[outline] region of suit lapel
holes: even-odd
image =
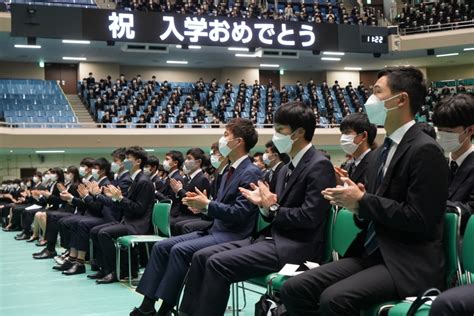
[[[451,198],[456,192],[459,187],[464,181],[471,173],[471,171],[474,167],[474,152],[470,154],[469,154],[463,162],[459,168],[454,176],[454,177],[449,188],[449,198]]]
[[[242,161],[238,167],[234,171],[231,178],[227,184],[226,186],[226,181],[228,172],[230,169],[224,174],[222,179],[221,182],[219,191],[223,191],[222,195],[221,195],[219,200],[221,200],[226,196],[228,191],[239,182],[239,174],[240,174],[242,170],[246,168],[250,162],[249,158],[246,158],[246,159]]]
[[[388,187],[388,183],[389,184],[396,165],[399,161],[404,155],[411,146],[411,142],[415,139],[418,134],[419,130],[416,124],[408,130],[402,139],[395,152],[391,160],[385,175],[381,184],[376,193],[378,195],[383,195]]]
[[[280,201],[280,205],[290,190],[292,186],[297,180],[301,172],[306,168],[308,161],[310,161],[312,157],[313,157],[315,152],[315,148],[311,147],[303,156],[289,178],[287,185],[283,189],[282,196],[281,194]],[[286,166],[286,169],[285,176],[288,169]],[[283,187],[284,185],[284,178],[286,177],[283,177]]]

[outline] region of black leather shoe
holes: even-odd
[[[39,240],[39,237],[31,237],[27,240],[25,241],[29,243]]]
[[[29,240],[30,238],[30,236],[28,234],[22,233],[20,234],[16,236],[15,235],[15,240]]]
[[[36,259],[48,259],[53,258],[57,255],[56,251],[52,252],[51,252],[45,248],[42,252],[37,255],[34,255],[33,258]]]
[[[98,271],[97,273],[93,274],[87,276],[87,278],[92,279],[99,280],[97,279],[101,279],[106,276],[105,275],[102,271]]]
[[[52,267],[54,270],[61,271],[65,271],[69,269],[73,266],[73,262],[66,260],[63,264],[54,266]]]
[[[96,280],[96,283],[99,284],[108,284],[116,282],[118,282],[118,280],[115,273],[109,273],[101,279]]]
[[[142,311],[138,308],[134,308],[132,312],[128,315],[131,316],[148,316],[152,315],[154,316],[156,314],[156,310],[154,309],[150,311],[144,312]]]
[[[67,275],[73,275],[86,273],[86,269],[84,264],[83,263],[75,262],[74,263],[71,268],[62,272],[62,274]]]
[[[47,249],[48,248],[44,248],[40,251],[32,254],[33,257],[43,254]]]

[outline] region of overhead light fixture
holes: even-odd
[[[45,64],[43,60],[40,60],[39,62],[39,66],[40,68],[44,68],[45,66]]]
[[[34,152],[38,154],[53,153],[65,153],[65,151],[63,150],[37,150]]]
[[[41,45],[33,45],[19,44],[15,44],[14,46],[15,48],[19,48],[36,49],[41,49]]]
[[[67,44],[90,44],[91,42],[87,40],[62,40],[62,43]]]
[[[260,64],[260,68],[261,67],[277,68],[281,66],[278,64]]]
[[[85,61],[88,59],[85,57],[62,57],[63,60],[78,61]]]
[[[153,152],[156,150],[152,149],[145,149],[146,152]]]
[[[255,58],[258,56],[255,54],[247,54],[237,53],[236,52],[235,57],[244,57]]]
[[[342,58],[330,57],[322,57],[321,60],[326,61],[340,61],[341,59]]]
[[[231,51],[237,51],[248,52],[249,50],[248,48],[240,47],[229,47],[228,50]]]
[[[469,47],[471,48],[465,48],[462,50],[467,51],[473,51],[474,49],[474,47]]]
[[[188,61],[179,61],[167,60],[166,63],[169,64],[188,64]]]
[[[202,47],[198,45],[189,45],[189,47],[187,48],[192,49],[201,49]]]
[[[344,70],[357,71],[359,71],[363,69],[360,67],[344,67]]]
[[[346,54],[343,52],[323,52],[323,55],[328,55],[339,56],[343,56]]]
[[[449,53],[445,54],[439,54],[435,56],[437,57],[443,57],[456,56],[460,54],[458,53]]]

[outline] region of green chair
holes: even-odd
[[[130,287],[133,287],[132,283],[131,266],[131,249],[136,245],[143,243],[145,244],[148,257],[149,255],[149,243],[153,243],[162,240],[171,236],[170,229],[169,217],[172,201],[170,200],[162,200],[154,205],[152,216],[152,222],[155,235],[132,235],[122,236],[116,239],[115,243],[116,251],[116,265],[117,277],[120,278],[120,270],[121,250],[123,249],[127,251],[128,255],[128,278]],[[166,237],[159,236],[159,234],[166,236]]]
[[[448,288],[454,286],[461,277],[461,268],[458,251],[459,247],[461,211],[458,207],[454,209],[448,209],[445,215],[444,224],[444,234],[443,238],[446,258],[446,284]],[[382,304],[383,308],[372,308],[373,313],[370,315],[379,315],[383,310],[388,311],[388,316],[402,316],[406,315],[411,306],[411,302],[403,301],[404,302],[397,301],[399,302],[390,302]],[[416,316],[429,315],[429,306],[425,304],[420,307],[416,312]]]

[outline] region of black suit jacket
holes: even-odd
[[[97,199],[91,195],[87,195],[83,200],[86,204],[87,209],[86,214],[95,217],[104,217],[104,213],[105,213],[106,217],[109,212],[109,209],[103,209],[107,207],[105,207],[103,202]],[[99,181],[98,185],[101,189],[102,188],[111,184],[110,180],[106,177]]]
[[[272,171],[270,168],[266,173],[265,176],[265,180],[269,185],[270,191],[274,193],[276,189],[277,181],[279,177],[279,173],[282,168],[283,168],[285,164],[282,162],[280,162],[275,170],[276,171]],[[270,175],[273,174],[271,178],[271,181],[270,179]]]
[[[366,175],[368,168],[370,158],[373,153],[373,151],[369,151],[364,157],[355,168],[355,169],[350,176],[350,179],[357,184],[358,183],[366,184]]]
[[[126,196],[120,201],[115,202],[116,206],[120,209],[123,215],[122,221],[126,226],[129,234],[147,234],[151,232],[152,225],[151,224],[151,219],[154,203],[154,187],[149,177],[142,172],[139,172],[132,183]]]
[[[210,184],[208,179],[207,179],[202,171],[201,171],[190,181],[179,191],[178,191],[177,195],[180,201],[185,197],[187,192],[192,191],[190,192],[195,192],[195,188],[198,188],[203,193],[205,189],[208,194],[209,192]],[[179,207],[174,210],[174,214],[171,214],[171,216],[176,217],[180,215],[193,215],[193,213],[187,209],[189,208],[180,202]],[[196,216],[199,217],[199,215]]]
[[[460,207],[462,214],[461,231],[463,234],[470,215],[474,213],[474,152],[473,152],[467,156],[453,177],[450,174],[450,180],[448,200],[447,205],[453,207]]]
[[[443,242],[443,233],[444,217],[448,192],[448,169],[442,152],[436,141],[422,131],[418,126],[414,125],[406,133],[397,148],[379,188],[375,187],[381,147],[376,150],[371,157],[367,174],[366,193],[359,203],[359,218],[373,221],[379,247],[386,266],[395,282],[398,293],[401,297],[418,295],[425,290],[432,287],[443,289],[445,285],[445,256]],[[363,230],[350,247],[359,244],[359,250],[363,248],[367,230]]]
[[[170,177],[167,177],[164,186],[159,190],[157,190],[156,195],[157,200],[171,199],[173,201],[173,205],[179,203],[179,199],[177,198],[170,185]],[[178,171],[173,174],[172,174],[171,178],[181,182],[184,185],[182,186],[186,185],[186,182],[184,178],[183,178],[178,169]]]
[[[322,196],[321,191],[327,188],[336,186],[335,174],[332,164],[322,153],[311,147],[303,156],[292,173],[285,188],[284,183],[288,168],[288,164],[281,169],[277,182],[276,191],[280,208],[271,223],[271,234],[275,242],[280,261],[286,263],[300,264],[308,260],[320,262],[323,256],[325,240],[325,229],[330,209],[330,203]]]

